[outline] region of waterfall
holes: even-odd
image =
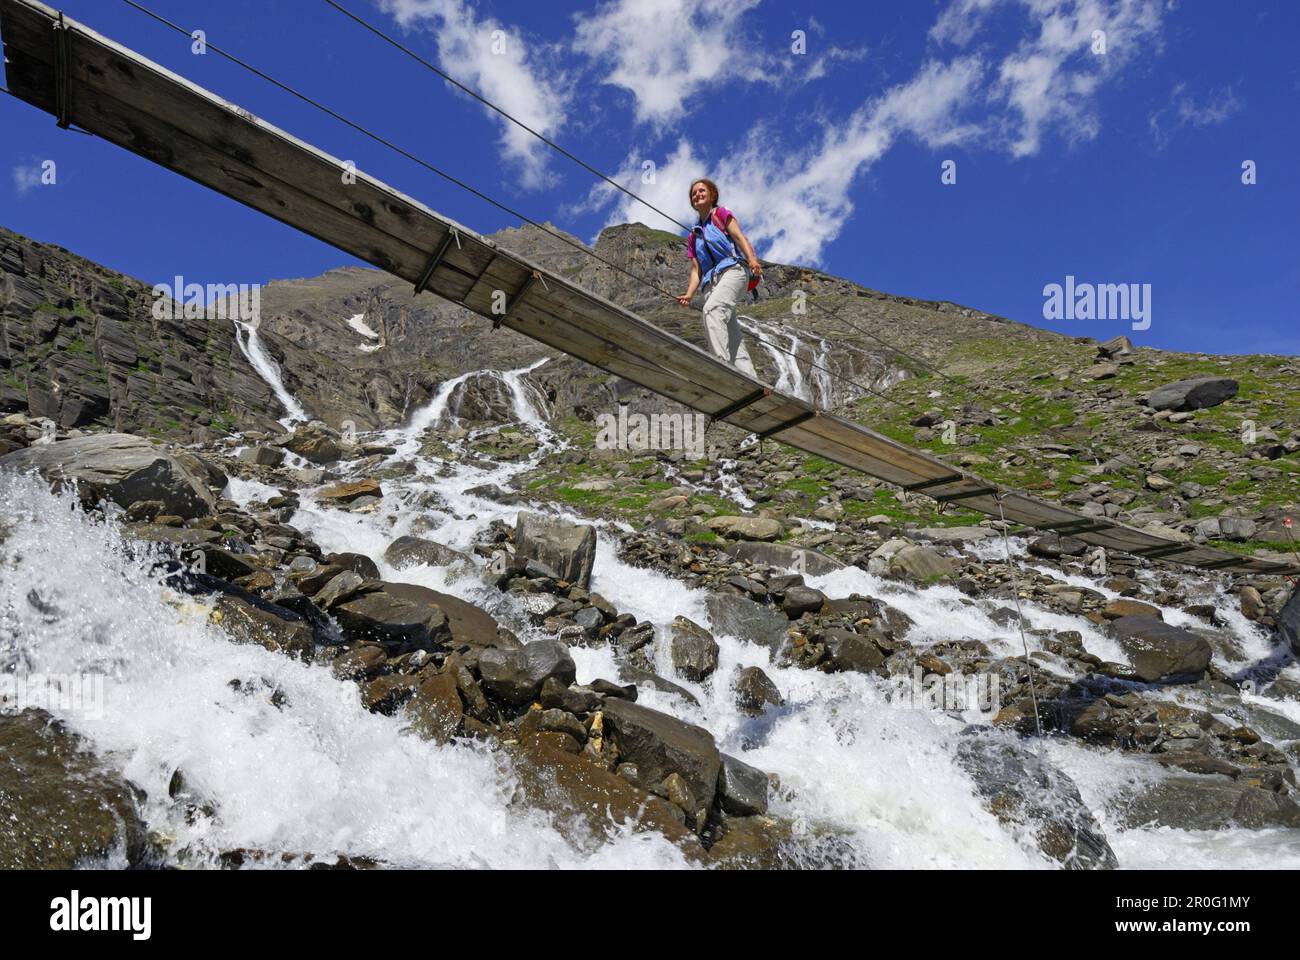
[[[284,385],[279,368],[266,350],[258,333],[258,324],[236,319],[234,323],[236,340],[246,359],[263,380],[269,385],[288,413],[278,421],[288,429],[295,422],[307,422],[311,417]]]
[[[485,369],[470,371],[442,383],[429,402],[414,413],[409,424],[403,432],[408,439],[418,439],[427,428],[441,421],[450,411],[454,416],[459,407],[459,400],[465,385],[476,379],[485,377],[499,382],[509,391],[513,414],[518,422],[535,426],[544,426],[546,418],[540,407],[544,402],[539,390],[523,378],[546,363],[550,358],[541,358],[528,366],[508,371]]]

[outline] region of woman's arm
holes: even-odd
[[[687,292],[683,295],[677,298],[680,305],[684,307],[689,307],[691,300],[698,289],[701,278],[698,261],[692,258],[691,261],[691,273]]]
[[[751,244],[740,228],[738,221],[733,215],[727,226],[727,233],[735,240],[741,251],[746,257],[750,271],[756,276],[762,277],[762,267]]]

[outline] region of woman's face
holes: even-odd
[[[691,199],[692,205],[697,211],[702,213],[707,211],[711,205],[711,197],[709,189],[704,183],[700,182],[693,185],[691,189]]]

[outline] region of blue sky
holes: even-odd
[[[764,257],[813,265],[882,291],[957,302],[1033,324],[1101,339],[1127,332],[1138,344],[1219,353],[1300,353],[1300,56],[1300,5],[1291,0],[935,0],[777,3],[770,0],[554,0],[342,0],[469,84],[682,220],[691,178],[711,174]],[[447,85],[319,0],[145,0],[152,8],[528,214],[591,240],[605,224],[631,220],[669,226]],[[147,280],[229,283],[309,276],[351,261],[338,251],[97,139],[58,130],[50,116],[0,96],[0,224]],[[512,224],[507,216],[212,54],[194,55],[184,39],[116,0],[64,0],[64,12],[484,233]],[[1136,332],[1126,320],[1045,321],[1043,287],[1069,275],[1081,282],[1151,284],[1151,328]],[[56,184],[38,183],[46,159],[56,161]],[[955,162],[956,184],[940,182],[944,161]],[[1255,162],[1256,184],[1241,183],[1246,160]]]

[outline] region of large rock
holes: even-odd
[[[215,499],[205,483],[177,458],[143,438],[120,433],[90,435],[46,444],[36,444],[0,457],[0,469],[24,472],[34,469],[56,488],[68,481],[75,481],[84,501],[92,502],[107,499],[125,508],[137,501],[161,500],[164,513],[189,518],[208,516],[215,510]]]
[[[222,594],[214,607],[211,616],[234,642],[258,644],[268,649],[306,660],[314,649],[314,631],[305,616],[250,593],[230,591]]]
[[[1255,785],[1232,780],[1223,776],[1170,776],[1142,789],[1118,812],[1122,826],[1134,828],[1151,825],[1165,826],[1183,830],[1220,830],[1232,828],[1258,829],[1279,827],[1293,829],[1300,828],[1300,808],[1292,798]]]
[[[147,855],[146,833],[131,786],[118,775],[105,768],[85,747],[83,743],[43,710],[28,710],[12,715],[0,715],[0,870],[65,870],[102,861],[120,850],[130,866],[141,866]]]
[[[1278,627],[1282,636],[1290,645],[1292,650],[1296,656],[1300,658],[1300,587],[1297,587],[1278,616]]]
[[[385,561],[395,568],[400,569],[421,564],[440,567],[460,564],[469,569],[473,569],[473,562],[468,555],[451,547],[429,540],[414,536],[406,535],[398,538],[391,543],[384,554]]]
[[[1148,404],[1155,410],[1188,411],[1216,406],[1235,396],[1239,386],[1236,380],[1220,377],[1198,377],[1173,382],[1157,388],[1148,395]]]
[[[792,620],[797,619],[805,613],[815,613],[821,610],[827,598],[821,591],[806,586],[796,585],[786,588],[782,602],[782,609],[786,616]]]
[[[372,497],[381,498],[383,494],[380,482],[372,477],[352,482],[339,482],[317,491],[317,497],[330,503],[337,503],[348,504],[362,497]]]
[[[1212,648],[1207,640],[1185,629],[1173,626],[1153,617],[1139,616],[1124,616],[1112,622],[1110,628],[1112,634],[1130,658],[1139,679],[1148,682],[1169,680],[1198,679],[1204,672],[1212,659]]]
[[[575,814],[583,822],[583,832],[576,832],[572,838],[577,845],[589,843],[592,835],[604,835],[612,824],[631,824],[637,830],[658,832],[682,848],[688,859],[703,859],[704,851],[694,834],[682,824],[670,803],[635,786],[623,777],[604,769],[587,757],[568,753],[536,738],[527,738],[510,749],[518,761],[515,765],[517,784],[530,804],[559,815],[556,819],[557,829],[569,831]]]
[[[607,728],[613,732],[622,761],[636,765],[640,781],[648,786],[660,783],[673,772],[684,778],[694,800],[703,808],[712,807],[717,789],[722,760],[712,735],[706,730],[655,710],[625,700],[609,699],[605,703],[604,717]]]
[[[396,599],[381,591],[360,594],[332,609],[332,613],[338,621],[344,637],[353,642],[368,641],[382,644],[389,653],[394,655],[417,650],[431,651],[447,640],[446,618],[438,608]]]
[[[753,540],[742,540],[727,546],[727,553],[737,559],[748,561],[752,563],[786,568],[811,576],[820,576],[844,568],[845,564],[819,551],[777,543],[772,543]]]
[[[496,620],[488,613],[476,606],[457,597],[414,584],[384,582],[384,592],[393,597],[407,601],[435,606],[445,615],[454,646],[491,647],[500,646],[500,629]]]
[[[484,690],[512,706],[523,706],[537,699],[543,685],[548,679],[554,677],[566,687],[576,680],[576,668],[566,646],[558,640],[541,640],[528,644],[521,650],[489,649],[480,654],[478,664]]]
[[[677,672],[688,680],[701,681],[710,676],[717,667],[720,648],[710,633],[702,627],[685,617],[679,616],[672,622],[670,629],[671,636],[670,651],[673,665]]]
[[[780,522],[774,519],[763,517],[719,516],[710,519],[704,524],[706,528],[728,539],[752,541],[774,541],[781,535],[783,528]]]
[[[340,445],[324,423],[320,421],[312,421],[306,424],[298,424],[283,446],[287,449],[314,463],[321,464],[329,464],[339,460],[343,452]]]
[[[735,816],[764,815],[767,811],[769,782],[766,773],[729,755],[723,754],[721,771],[718,784],[719,804],[725,813]]]
[[[871,673],[884,663],[885,657],[878,647],[869,639],[853,631],[836,628],[832,628],[824,631],[823,638],[831,671],[848,671],[864,673]]]
[[[1043,854],[1070,869],[1113,869],[1118,861],[1095,817],[1083,801],[1078,788],[1069,776],[1020,742],[968,727],[960,738],[954,759],[971,777],[986,806],[1004,824],[1029,830]]]
[[[596,548],[596,532],[593,526],[575,524],[562,519],[521,511],[517,520],[515,534],[515,559],[521,563],[531,559],[546,565],[557,572],[561,578],[584,588],[589,586]]]
[[[733,636],[739,639],[767,646],[774,654],[779,652],[785,645],[790,624],[787,618],[780,612],[738,595],[718,593],[708,595],[706,604],[710,619],[710,626],[715,635]]]
[[[898,550],[890,559],[889,568],[893,575],[917,581],[927,581],[953,576],[957,571],[957,564],[949,558],[942,555],[932,548],[918,545],[908,545]]]
[[[735,702],[740,711],[751,716],[761,715],[768,705],[777,706],[784,706],[784,700],[775,684],[762,669],[756,666],[742,668],[738,673],[734,684]]]

